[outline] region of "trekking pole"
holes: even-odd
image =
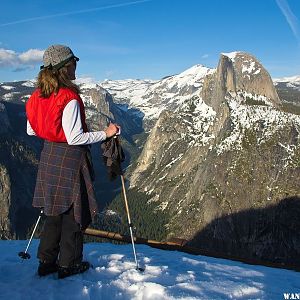
[[[132,225],[130,216],[128,204],[125,187],[124,177],[121,173],[122,188],[124,199],[127,216],[129,225],[131,239],[133,250],[134,257],[136,265],[136,270],[143,271],[144,271],[144,269],[140,267],[139,267],[137,259],[135,247],[133,233],[132,229]]]
[[[24,252],[19,252],[18,255],[23,259],[30,259],[31,255],[27,252],[30,245],[33,237],[38,225],[40,220],[43,213],[43,209],[41,209],[39,216],[32,233],[30,239]]]

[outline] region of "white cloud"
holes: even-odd
[[[7,50],[2,48],[0,48],[0,67],[13,66],[15,64],[17,59],[17,55],[15,51],[11,50]]]
[[[29,49],[29,50],[22,53],[18,53],[13,50],[6,49],[2,48],[0,48],[0,68],[14,68],[20,70],[26,69],[32,67],[37,64],[41,64],[44,51],[45,50],[33,49]]]
[[[43,58],[44,51],[43,50],[35,49],[31,49],[25,52],[20,54],[19,57],[19,58],[22,63],[29,64],[33,64],[42,62]]]
[[[203,59],[210,57],[209,56],[209,54],[205,54],[200,57]]]

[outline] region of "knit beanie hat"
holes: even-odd
[[[51,45],[46,49],[44,53],[43,58],[44,65],[40,67],[41,69],[46,68],[53,68],[58,70],[59,69],[72,59],[74,59],[79,62],[79,58],[75,56],[71,49],[69,47],[62,45]]]

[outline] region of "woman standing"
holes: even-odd
[[[79,87],[71,81],[76,79],[75,75],[76,65],[79,60],[69,47],[61,45],[52,45],[45,52],[43,58],[44,63],[38,76],[36,89],[26,104],[27,124],[27,134],[36,135],[44,140],[44,146],[41,153],[33,202],[33,206],[43,208],[46,218],[38,250],[38,257],[40,261],[37,273],[42,276],[58,271],[58,277],[62,278],[86,271],[91,265],[87,262],[82,261],[83,241],[83,231],[93,219],[97,212],[97,205],[92,184],[93,178],[93,170],[89,148],[89,144],[100,142],[115,135],[119,131],[119,127],[112,123],[103,131],[89,132],[85,120],[85,112],[83,102],[79,95]]]

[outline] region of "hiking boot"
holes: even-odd
[[[80,263],[70,267],[65,267],[59,266],[58,271],[58,277],[59,279],[63,279],[63,278],[81,273],[82,273],[88,270],[90,267],[91,266],[89,262],[84,261]]]
[[[41,276],[45,276],[49,274],[54,273],[58,271],[58,265],[55,263],[50,263],[41,261],[39,262],[38,271],[38,275]]]

